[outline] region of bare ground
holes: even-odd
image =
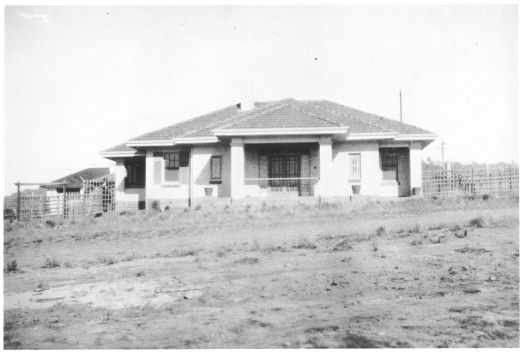
[[[157,348],[442,347],[519,347],[519,297],[518,200],[497,200],[453,202],[425,201],[340,205],[280,207],[268,205],[208,208],[186,212],[175,209],[160,213],[117,214],[74,222],[4,225],[4,347],[9,349],[116,348]]]

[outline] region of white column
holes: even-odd
[[[410,179],[412,188],[417,187],[422,188],[422,167],[421,163],[422,155],[422,147],[420,143],[410,143]]]
[[[125,190],[125,177],[127,176],[127,172],[125,167],[124,164],[124,160],[122,159],[116,161],[116,164],[114,169],[115,181],[116,200],[119,200],[118,193],[126,191]]]
[[[319,184],[318,195],[325,196],[331,196],[332,194],[332,153],[332,140],[330,136],[324,136],[319,138]]]
[[[244,144],[242,138],[232,138],[231,145],[231,198],[240,198],[244,197],[244,181],[245,167]]]

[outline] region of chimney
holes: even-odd
[[[253,109],[254,107],[254,102],[251,100],[245,100],[238,103],[237,106],[238,107],[240,111],[248,111]]]

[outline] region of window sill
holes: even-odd
[[[349,179],[348,182],[351,183],[361,183],[361,180],[359,179]]]
[[[165,188],[178,187],[180,186],[180,182],[176,183],[166,183],[161,185],[161,187]]]
[[[210,180],[209,183],[212,184],[222,184],[222,180]]]

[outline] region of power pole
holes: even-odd
[[[400,111],[400,122],[403,123],[402,108],[402,92],[400,89],[399,93],[399,97]]]

